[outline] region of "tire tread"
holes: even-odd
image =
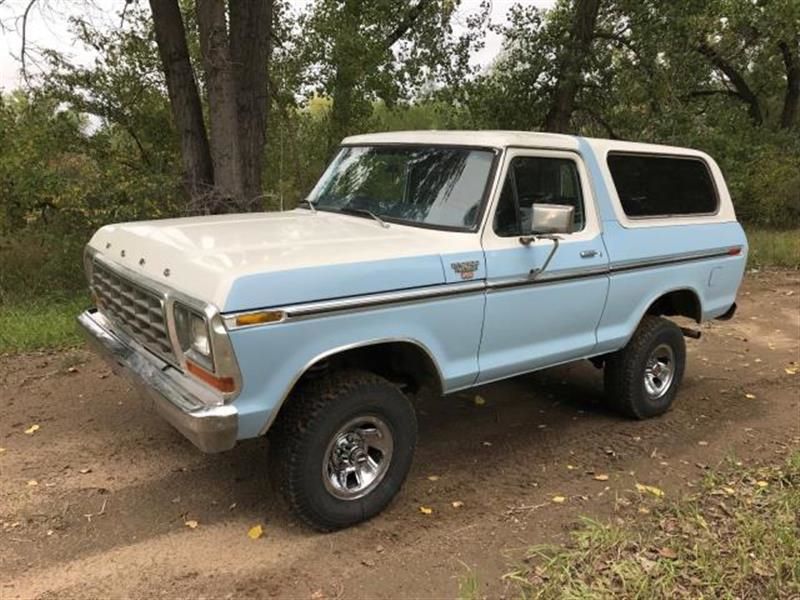
[[[343,369],[315,379],[311,379],[300,383],[285,403],[276,421],[270,431],[271,467],[273,480],[291,509],[304,523],[319,531],[333,531],[349,524],[334,522],[312,510],[302,476],[301,460],[307,445],[306,433],[313,430],[327,415],[329,408],[341,398],[364,386],[395,386],[385,379],[373,373],[356,369]]]
[[[674,330],[680,337],[682,345],[683,341],[681,332],[675,323],[662,317],[646,315],[639,324],[633,336],[625,347],[609,356],[606,360],[604,374],[604,384],[608,402],[618,411],[628,417],[641,420],[655,415],[645,413],[640,398],[641,374],[638,363],[642,356],[652,344],[655,338],[666,330]],[[681,349],[681,357],[676,352],[676,378],[671,389],[667,393],[674,397],[684,371],[685,351]]]

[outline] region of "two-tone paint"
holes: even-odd
[[[497,160],[477,231],[444,231],[393,224],[389,228],[360,217],[298,209],[284,213],[195,218],[116,225],[99,230],[90,246],[109,260],[218,308],[223,317],[241,374],[241,388],[233,402],[238,418],[237,438],[242,439],[264,434],[302,374],[317,362],[344,350],[388,342],[411,343],[426,354],[434,366],[443,394],[561,363],[611,352],[624,346],[648,308],[666,293],[682,290],[692,293],[699,307],[698,321],[718,317],[733,305],[746,260],[747,244],[718,166],[708,155],[692,150],[558,135],[508,132],[403,132],[349,137],[344,144],[438,144],[495,148]],[[501,186],[514,156],[557,156],[576,162],[585,206],[585,228],[565,236],[545,273],[538,272],[553,246],[547,239],[523,246],[518,238],[498,237],[490,226]],[[608,152],[636,152],[688,156],[704,161],[712,175],[720,201],[716,213],[703,216],[631,219],[623,214],[606,162]],[[260,325],[237,327],[235,315],[264,309],[280,312],[281,319]]]

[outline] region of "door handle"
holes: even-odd
[[[584,250],[580,252],[581,259],[582,258],[590,258],[594,257],[598,255],[598,251],[596,250]]]

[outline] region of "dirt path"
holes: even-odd
[[[635,501],[634,482],[656,485],[675,497],[690,490],[706,468],[732,456],[746,464],[765,460],[787,446],[800,446],[800,373],[791,374],[800,361],[800,275],[794,271],[749,275],[740,297],[740,311],[734,322],[706,324],[701,341],[688,341],[690,366],[675,408],[663,418],[644,422],[625,421],[602,407],[601,374],[584,362],[477,389],[486,404],[476,405],[473,393],[420,401],[420,444],[408,483],[386,513],[364,525],[335,534],[319,535],[296,523],[275,496],[266,479],[266,443],[254,440],[222,455],[203,456],[164,423],[97,359],[82,351],[0,358],[0,487],[0,598],[34,597],[139,596],[353,598],[456,597],[459,578],[473,568],[487,596],[504,595],[503,573],[532,545],[561,540],[579,515],[611,516],[620,497]],[[249,540],[248,527],[262,522],[265,537]],[[608,474],[608,481],[595,481],[593,473]],[[430,516],[419,512],[420,505],[434,509]],[[552,503],[553,496],[564,496],[563,504]],[[38,431],[24,433],[34,423]]]

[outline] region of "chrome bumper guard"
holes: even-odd
[[[93,308],[79,315],[78,322],[91,347],[106,360],[116,374],[126,376],[147,397],[152,399],[158,413],[201,450],[207,453],[214,453],[230,449],[236,444],[238,425],[238,411],[234,406],[219,404],[219,399],[201,385],[131,341],[112,331],[107,320]]]

